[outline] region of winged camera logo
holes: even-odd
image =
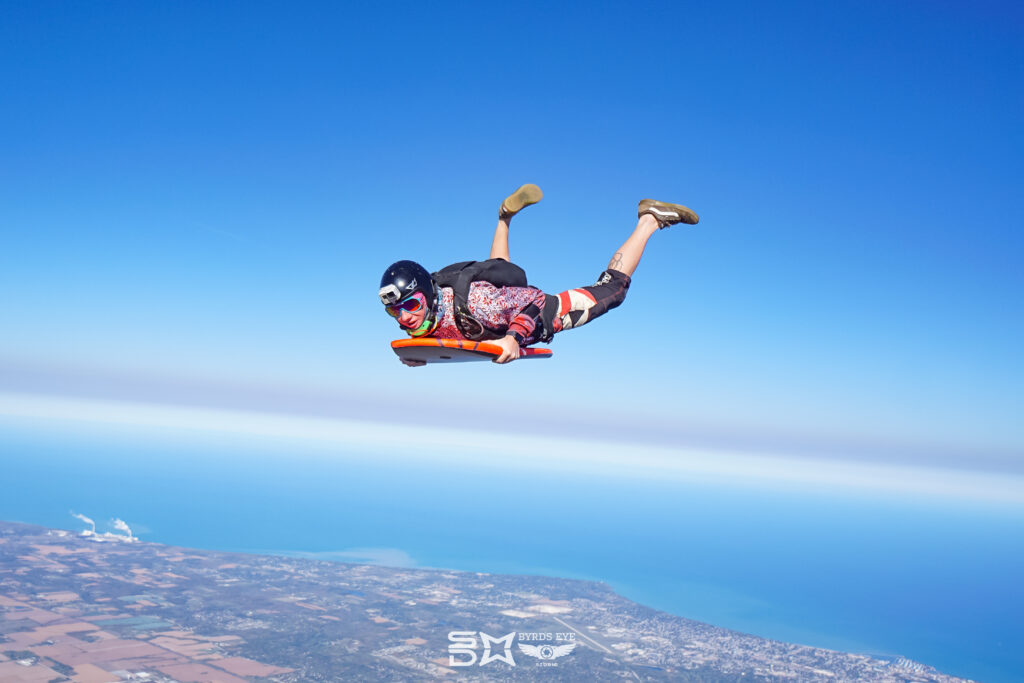
[[[544,660],[550,660],[559,658],[568,655],[577,647],[575,641],[564,645],[531,645],[518,642],[518,646],[521,651],[529,656]]]

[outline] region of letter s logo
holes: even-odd
[[[477,662],[477,654],[475,651],[477,644],[476,631],[453,631],[448,634],[449,641],[453,643],[448,646],[449,656],[449,666],[470,666]],[[468,655],[469,659],[456,660],[457,655]]]

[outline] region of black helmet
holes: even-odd
[[[432,320],[436,299],[434,282],[429,272],[422,266],[414,261],[404,260],[395,263],[387,268],[381,279],[379,293],[380,300],[385,305],[395,304],[418,292],[422,293],[426,302],[428,313],[427,318]]]

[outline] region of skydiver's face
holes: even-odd
[[[402,327],[415,330],[423,324],[427,311],[425,296],[421,292],[417,292],[396,305],[387,307],[387,311],[390,315],[394,316]]]
[[[406,328],[415,330],[423,324],[426,314],[425,307],[417,312],[413,313],[403,312],[398,319],[400,325]]]

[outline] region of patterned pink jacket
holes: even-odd
[[[531,304],[535,304],[538,308],[543,309],[546,296],[541,290],[531,287],[497,287],[487,282],[480,281],[471,283],[467,301],[471,315],[489,327],[508,327],[508,333],[515,332],[531,342],[536,325],[534,318],[521,312]],[[428,336],[446,339],[466,339],[459,331],[454,318],[453,288],[441,288],[437,304],[437,324]]]

